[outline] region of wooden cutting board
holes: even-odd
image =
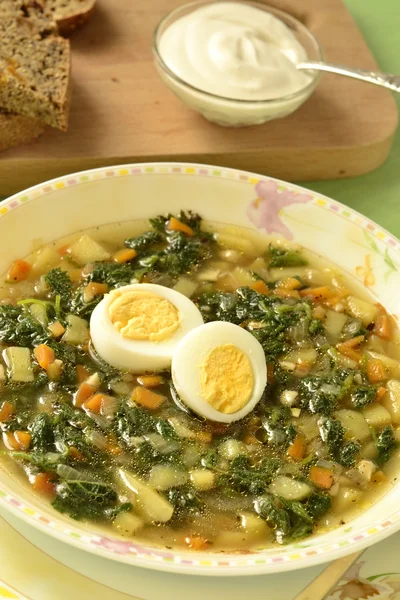
[[[0,194],[10,194],[26,187],[69,172],[106,165],[153,160],[185,160],[241,168],[290,180],[307,180],[348,177],[363,174],[379,166],[387,157],[397,122],[397,112],[394,100],[388,91],[341,77],[325,75],[311,99],[290,117],[255,127],[228,130],[211,124],[184,106],[162,83],[154,67],[152,57],[152,32],[162,16],[176,6],[182,4],[182,0],[98,0],[98,7],[89,24],[72,38],[73,56],[73,99],[68,133],[49,131],[35,143],[4,152],[0,157]],[[322,43],[327,60],[370,69],[377,68],[373,57],[349,13],[340,0],[271,0],[271,4],[293,14],[309,27]]]

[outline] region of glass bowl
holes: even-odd
[[[161,78],[165,84],[185,105],[201,114],[208,120],[222,126],[238,127],[261,124],[271,120],[284,117],[294,112],[308,99],[318,84],[321,73],[309,71],[311,81],[304,87],[292,94],[265,100],[246,100],[229,98],[217,95],[195,87],[184,80],[171,70],[164,60],[160,51],[160,41],[163,34],[172,23],[204,6],[215,2],[201,0],[182,5],[167,14],[159,23],[155,30],[153,37],[153,53],[155,64]],[[309,61],[322,61],[324,58],[322,49],[318,41],[314,36],[299,20],[284,12],[259,2],[243,2],[264,11],[283,21],[292,32],[305,50]]]

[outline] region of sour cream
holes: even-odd
[[[307,59],[307,53],[287,25],[270,13],[249,4],[236,2],[216,2],[201,7],[173,22],[163,33],[159,42],[159,49],[161,57],[170,70],[182,80],[200,90],[222,97],[237,100],[255,101],[276,99],[296,93],[305,87],[311,80],[310,75],[296,70],[296,63]]]

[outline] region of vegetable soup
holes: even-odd
[[[358,511],[367,509],[395,482],[400,460],[400,370],[398,333],[393,319],[361,287],[332,264],[287,241],[263,237],[247,229],[204,222],[197,214],[183,213],[137,222],[115,224],[80,233],[41,248],[10,266],[0,290],[0,415],[2,464],[61,512],[151,544],[211,551],[241,551],[288,543],[348,522]],[[206,365],[196,359],[195,336],[199,348],[210,347]],[[208,326],[216,321],[234,325],[216,330]],[[175,347],[170,340],[188,325]],[[153,355],[145,355],[143,348],[154,348]],[[254,361],[260,348],[261,366]],[[189,352],[180,351],[190,339]],[[228,336],[219,342],[219,330]],[[111,320],[107,331],[104,318]]]

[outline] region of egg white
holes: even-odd
[[[193,330],[182,339],[177,346],[172,359],[172,379],[175,387],[181,399],[191,410],[208,419],[219,422],[228,423],[241,419],[251,412],[262,397],[267,381],[267,374],[265,356],[261,345],[251,333],[236,325],[226,322],[210,322]],[[250,362],[253,371],[254,385],[251,397],[245,406],[237,412],[229,414],[222,413],[211,406],[203,397],[201,388],[200,367],[210,352],[215,348],[227,344],[233,344],[244,353]]]
[[[193,329],[203,324],[203,319],[201,313],[192,301],[181,293],[166,287],[154,284],[132,284],[118,288],[120,292],[141,291],[151,292],[171,302],[179,312],[180,322],[178,329],[166,340],[155,342],[147,340],[135,340],[124,338],[118,331],[112,323],[109,316],[109,307],[114,298],[111,294],[106,294],[103,299],[95,308],[90,319],[90,331],[92,343],[96,351],[105,362],[119,369],[137,373],[162,371],[170,367],[173,353],[177,345],[184,336]]]

